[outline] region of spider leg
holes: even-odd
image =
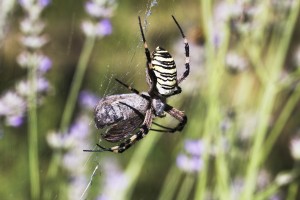
[[[82,150],[85,152],[100,152],[109,151],[109,148],[107,148],[103,147],[98,144],[95,144],[101,149],[95,150]]]
[[[150,52],[148,48],[148,45],[147,45],[145,37],[141,23],[141,21],[140,16],[138,17],[140,30],[142,37],[144,45],[145,53],[147,60],[147,65],[151,65],[151,57]]]
[[[151,57],[150,51],[146,42],[145,36],[143,30],[141,23],[141,21],[140,16],[138,17],[140,30],[142,36],[143,44],[144,44],[145,54],[147,59],[146,66],[147,64],[146,75],[147,84],[149,85],[151,91],[153,86],[152,84],[152,80],[155,80],[152,78],[156,78],[155,77],[153,73],[150,69],[152,68]]]
[[[150,128],[149,130],[153,131],[162,132],[171,132],[173,131],[174,133],[173,128],[170,128],[159,124],[155,122],[151,122],[155,125],[161,128],[162,128],[166,130],[158,129],[154,129]],[[134,111],[140,118],[144,118],[144,115],[139,111],[135,108],[125,103],[121,102],[119,103],[122,104],[128,107]],[[138,91],[133,88],[130,89],[137,91],[138,93]],[[146,96],[147,98],[149,97],[147,96]]]
[[[177,131],[181,131],[184,127],[187,122],[187,116],[181,111],[176,109],[169,105],[170,104],[165,103],[166,106],[165,111],[180,122],[175,128],[171,128],[160,125],[154,122],[152,123],[162,128],[164,128],[168,130],[155,129],[151,129],[151,130],[159,132],[170,132],[172,133]],[[150,101],[150,97],[143,94],[142,94],[137,90],[117,79],[114,79],[122,85],[127,88],[134,93],[135,93],[141,96]],[[133,109],[135,108],[130,107]]]
[[[83,151],[92,152],[99,152],[108,151],[116,153],[121,153],[127,150],[128,149],[138,141],[145,137],[148,134],[150,126],[151,126],[152,122],[152,109],[148,109],[150,110],[147,110],[144,121],[140,128],[138,132],[137,132],[129,138],[120,144],[119,145],[108,148],[101,146],[98,143],[97,146],[101,149],[97,150],[85,150]]]
[[[172,16],[172,17],[174,21],[179,29],[184,40],[185,50],[185,67],[186,69],[182,76],[177,80],[178,84],[182,82],[189,74],[190,70],[190,66],[189,51],[189,45],[187,40],[184,34],[182,29],[177,21],[173,15]]]
[[[173,128],[167,127],[154,122],[152,122],[153,124],[161,128],[166,129],[166,130],[153,129],[149,129],[151,130],[160,132],[163,131],[163,132],[167,131],[168,132],[167,130],[173,130]]]
[[[179,124],[174,128],[170,131],[168,132],[173,132],[171,133],[178,131],[182,131],[182,130],[187,122],[187,117],[184,113],[184,112],[177,109],[167,104],[166,105],[165,111],[173,117],[179,121]]]
[[[144,98],[148,100],[150,100],[150,97],[146,95],[141,93],[136,89],[126,84],[119,80],[120,79],[115,78],[116,81],[128,89],[132,92],[139,95]]]

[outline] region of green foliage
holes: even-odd
[[[96,199],[100,197],[110,199],[208,199],[262,200],[275,198],[293,200],[300,199],[299,180],[299,138],[300,60],[297,37],[299,20],[300,1],[246,1],[242,4],[237,1],[181,1],[177,0],[170,2],[151,1],[119,1],[112,20],[113,33],[108,37],[84,36],[79,29],[81,20],[87,18],[83,8],[83,1],[73,3],[54,1],[43,17],[48,23],[46,30],[51,42],[44,49],[53,60],[54,65],[47,77],[52,84],[52,91],[39,103],[39,95],[32,90],[27,100],[28,108],[27,124],[17,128],[8,127],[1,112],[0,149],[2,153],[0,169],[0,196],[4,199],[75,199]],[[177,18],[189,40],[191,56],[191,73],[181,85],[183,92],[169,99],[168,103],[179,109],[184,110],[188,117],[188,122],[182,133],[168,134],[151,132],[141,141],[124,153],[119,155],[111,153],[86,153],[81,150],[95,147],[95,143],[102,142],[93,122],[93,113],[83,109],[77,104],[80,91],[88,89],[101,96],[128,92],[112,80],[118,78],[142,91],[147,90],[145,78],[145,57],[137,22],[138,15],[149,22],[146,27],[146,36],[149,48],[153,50],[158,45],[166,46],[174,57],[180,74],[184,68],[184,45],[179,33],[171,18],[172,13]],[[19,78],[21,69],[16,72],[17,77],[13,77],[14,69],[4,67],[12,64],[20,51],[12,45],[2,45],[0,54],[1,78],[6,74],[12,75],[11,81]],[[37,72],[34,67],[28,70],[28,80],[31,80],[31,88],[35,88]],[[19,31],[12,29],[13,34],[8,34],[2,44],[18,43],[14,36]],[[0,103],[4,93],[10,89],[11,84],[4,83],[1,87]],[[157,121],[161,124],[174,125],[174,120],[168,117]],[[77,130],[82,133],[82,137],[75,134],[75,141],[63,140]],[[56,139],[60,138],[62,142],[50,143],[49,138],[54,129]],[[72,125],[79,122],[83,123],[85,127]],[[151,11],[152,15],[146,16],[146,11]],[[9,23],[13,24],[14,20],[5,19]]]

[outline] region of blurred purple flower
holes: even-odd
[[[32,36],[24,36],[21,38],[21,42],[25,47],[33,49],[39,49],[47,43],[48,41],[47,37],[43,36],[36,36],[30,35]]]
[[[48,91],[49,89],[49,84],[48,80],[42,77],[39,77],[37,81],[37,93],[44,93]]]
[[[87,137],[88,133],[90,132],[90,128],[89,124],[90,120],[88,117],[84,116],[83,116],[79,118],[78,118],[74,124],[73,123],[70,129],[69,134],[69,135],[79,140],[80,140]]]
[[[32,53],[27,51],[24,51],[17,57],[17,61],[20,66],[26,68],[32,66],[37,66],[40,73],[42,73],[42,74],[46,72],[51,68],[52,64],[52,62],[49,57],[48,57],[41,53]]]
[[[97,31],[96,31],[98,36],[103,36],[110,35],[112,32],[112,27],[110,21],[107,19],[106,19],[99,21],[99,23],[97,25]]]
[[[82,107],[88,109],[92,110],[98,102],[100,98],[101,97],[99,97],[91,92],[87,91],[83,91],[81,92],[80,93],[79,98],[79,102]]]
[[[38,3],[40,6],[45,7],[49,5],[51,1],[49,0],[39,0]]]
[[[51,1],[49,0],[38,0],[35,4],[35,1],[29,0],[20,0],[18,1],[20,5],[24,8],[29,9],[29,8],[34,6],[35,5],[39,6],[40,8],[44,8],[44,7],[48,6]]]
[[[202,159],[198,156],[189,156],[185,154],[179,154],[177,157],[176,161],[177,167],[186,172],[191,173],[200,171],[203,165],[203,163]]]
[[[49,133],[48,133],[46,138],[47,140],[47,142],[51,148],[56,149],[68,149],[71,145],[68,135],[69,134],[63,134],[55,132],[51,132]]]
[[[24,99],[20,96],[17,94],[13,92],[6,92],[0,99],[0,116],[3,116],[5,119],[5,121],[8,125],[13,126],[19,126],[22,124],[25,112],[26,112],[26,103]]]
[[[18,127],[22,125],[24,121],[24,117],[23,115],[21,116],[7,116],[6,121],[7,125],[14,127]]]
[[[113,14],[117,4],[116,3],[114,0],[103,0],[101,1],[91,0],[87,2],[86,1],[85,8],[86,12],[90,15],[97,18],[103,17],[104,18],[112,17]]]
[[[48,71],[49,71],[49,70],[52,66],[52,62],[50,58],[44,55],[42,56],[41,57],[39,65],[39,68],[38,68],[40,72],[44,73]]]
[[[187,153],[195,156],[201,156],[203,154],[204,146],[203,141],[201,140],[195,140],[187,139],[186,141],[185,139],[184,147]]]
[[[105,20],[101,20],[97,23],[94,23],[90,21],[84,21],[82,24],[82,29],[86,36],[95,36],[102,37],[111,34],[112,30],[112,27],[110,21],[107,19],[103,19]]]
[[[179,168],[184,171],[190,173],[197,172],[201,170],[203,164],[202,157],[204,150],[204,144],[202,140],[196,140],[186,139],[184,143],[184,153],[181,153],[177,156],[176,163],[178,167]]]
[[[32,19],[28,18],[24,18],[20,23],[20,28],[23,33],[28,34],[34,34],[36,35],[41,34],[45,27],[45,23],[43,21],[39,20],[32,21]]]
[[[47,141],[50,147],[56,149],[67,150],[63,157],[62,166],[66,169],[72,174],[81,174],[84,169],[80,165],[85,162],[89,154],[83,153],[81,147],[88,146],[87,141],[88,141],[87,137],[89,136],[90,128],[90,117],[83,115],[76,119],[76,121],[72,125],[67,133],[60,133],[52,132],[47,135]]]
[[[297,136],[292,137],[290,143],[290,151],[293,158],[295,160],[299,161],[300,159],[300,135],[295,135]]]
[[[79,199],[83,192],[88,183],[88,180],[84,174],[80,174],[79,176],[78,174],[72,177],[71,176],[70,182],[68,184],[68,198],[66,199]],[[80,199],[84,199],[82,198],[80,198]]]
[[[244,56],[243,57],[234,52],[228,52],[226,56],[226,61],[225,59],[226,66],[230,72],[235,73],[237,73],[243,71],[248,68],[248,63]]]
[[[104,178],[103,189],[101,195],[96,199],[99,200],[114,199],[118,199],[118,193],[123,192],[128,186],[128,179],[126,175],[120,168],[119,164],[114,159],[110,158],[106,158],[103,162],[103,166]]]
[[[37,81],[36,92],[38,94],[44,94],[48,92],[50,87],[50,85],[48,81],[43,77],[38,77]],[[16,92],[20,95],[25,97],[28,96],[29,93],[31,89],[27,80],[22,80],[24,81],[20,81],[16,86]]]

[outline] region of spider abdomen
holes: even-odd
[[[176,65],[173,58],[169,52],[161,47],[158,46],[152,54],[152,59],[151,63],[152,65],[151,70],[153,70],[156,80],[156,86],[155,84],[158,93],[163,96],[169,96],[180,93],[181,91],[180,87],[178,87],[177,78],[177,72]]]
[[[114,95],[108,96],[100,100],[94,110],[95,116],[94,120],[97,128],[99,129],[116,124],[122,121],[126,121],[139,115],[144,115],[148,107],[149,102],[144,98],[139,95],[135,94],[121,94],[119,95]]]

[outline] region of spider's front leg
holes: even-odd
[[[140,128],[138,132],[137,132],[129,138],[120,144],[119,145],[108,148],[102,146],[98,144],[96,145],[101,149],[99,150],[85,150],[83,151],[94,152],[99,152],[108,151],[116,153],[122,153],[128,149],[139,140],[140,140],[145,137],[148,133],[153,120],[152,113],[153,112],[151,108],[146,112],[144,121]]]
[[[189,74],[190,70],[190,64],[189,49],[189,45],[187,40],[185,36],[181,27],[173,15],[172,16],[172,17],[178,28],[181,34],[183,39],[184,39],[185,51],[185,67],[186,69],[182,76],[177,80],[178,84],[182,82]]]
[[[185,126],[187,122],[187,117],[184,113],[184,112],[177,109],[167,104],[166,105],[165,111],[173,117],[179,121],[179,124],[174,128],[170,131],[167,132],[171,132],[182,131],[182,130]]]

